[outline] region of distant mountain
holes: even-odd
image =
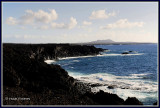
[[[116,42],[110,39],[106,39],[108,40],[100,40],[89,42],[87,43],[92,44],[105,44],[114,43]]]
[[[116,42],[110,39],[106,39],[108,40],[98,40],[89,42],[81,43],[77,43],[75,44],[88,45],[121,45],[134,44],[152,44],[152,42]]]

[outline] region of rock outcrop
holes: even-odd
[[[115,94],[113,94],[107,93],[101,90],[95,94],[93,93],[88,93],[87,91],[86,96],[87,96],[93,99],[93,101],[97,103],[97,104],[104,105],[123,105],[124,101],[124,100],[119,97]]]
[[[154,103],[153,104],[153,105],[157,105],[157,102],[156,102]]]
[[[128,97],[124,103],[126,105],[143,105],[137,98],[133,97]]]
[[[116,95],[107,93],[101,91],[95,94],[91,92],[90,88],[86,85],[82,83],[76,81],[73,77],[69,76],[67,72],[58,65],[52,65],[54,64],[49,65],[44,62],[44,60],[49,59],[56,59],[59,57],[77,56],[92,55],[96,55],[104,49],[98,49],[93,46],[82,46],[78,45],[60,44],[3,44],[3,104],[6,105],[63,105],[117,105],[124,104],[124,100],[120,98]],[[30,99],[25,101],[19,100],[13,101],[12,99],[20,98],[28,98]],[[135,103],[138,104],[140,103]]]
[[[121,54],[129,54],[129,52],[124,52]]]

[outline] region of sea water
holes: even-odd
[[[83,82],[93,84],[97,83],[102,85],[101,86],[93,87],[92,90],[93,92],[97,92],[100,90],[111,93],[116,94],[125,100],[129,97],[135,97],[137,98],[146,105],[153,105],[157,100],[158,102],[158,72],[157,55],[158,57],[157,50],[157,44],[140,44],[138,45],[95,45],[95,47],[99,48],[108,49],[103,52],[102,51],[100,55],[94,56],[70,57],[66,58],[58,58],[61,60],[52,63],[54,64],[58,64],[62,66],[67,72],[68,70],[69,75]],[[133,51],[128,54],[122,54],[123,52],[127,52],[129,51]],[[108,88],[110,86],[114,87],[112,89]]]

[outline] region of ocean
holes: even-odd
[[[102,51],[100,55],[94,56],[70,57],[66,58],[60,58],[60,60],[52,63],[54,64],[58,64],[67,71],[68,71],[69,75],[83,82],[94,84],[100,84],[100,86],[93,87],[91,91],[96,92],[100,90],[111,93],[116,94],[125,100],[129,97],[135,97],[137,98],[146,105],[153,105],[158,99],[158,64],[157,57],[158,59],[157,48],[157,44],[138,44],[136,45],[95,45],[95,47],[99,48],[108,49],[103,52]],[[128,52],[131,51],[130,53],[126,55],[122,54],[124,52]]]

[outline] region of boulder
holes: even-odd
[[[122,105],[124,102],[124,100],[119,97],[115,94],[111,94],[103,91],[101,89],[100,91],[96,93],[97,94],[87,92],[85,95],[92,99],[94,99],[92,100],[98,104],[96,105]]]
[[[92,87],[94,87],[102,86],[102,84],[96,83],[94,84],[89,85]]]
[[[152,105],[157,105],[157,102],[156,102]]]
[[[130,51],[128,52],[132,52],[134,51]]]
[[[129,54],[129,52],[124,52],[121,54]]]
[[[110,85],[112,86],[108,86],[109,89],[114,89],[114,86]]]
[[[128,97],[124,103],[126,105],[143,105],[137,98],[133,97]]]

